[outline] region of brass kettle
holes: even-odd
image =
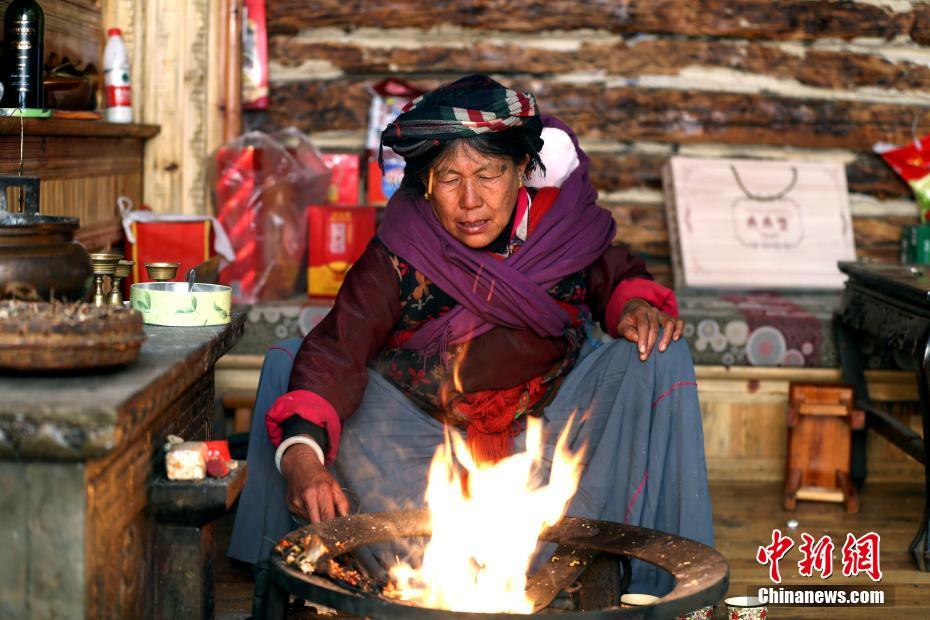
[[[93,276],[90,257],[84,246],[73,239],[79,224],[79,218],[39,215],[39,179],[35,177],[0,176],[0,294],[19,288],[34,289],[42,299],[81,300],[89,290]],[[21,187],[24,194],[23,212],[11,212],[7,206],[7,191],[8,187]]]

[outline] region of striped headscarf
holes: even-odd
[[[444,141],[477,135],[488,132],[495,132],[522,125],[525,118],[538,116],[539,112],[533,95],[507,88],[486,75],[477,74],[468,76],[440,87],[409,102],[398,117],[386,127],[381,136],[381,151],[379,161],[383,165],[383,147],[387,146],[404,158],[420,156]]]

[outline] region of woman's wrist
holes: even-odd
[[[642,305],[646,307],[652,307],[652,304],[646,299],[639,297],[632,297],[626,301],[623,307],[622,313],[625,313],[629,310],[633,308],[637,305]]]
[[[325,462],[324,456],[322,450],[316,441],[308,436],[299,435],[284,440],[278,447],[275,454],[275,461],[276,467],[280,473],[284,474],[286,467],[286,463],[294,459],[310,459],[322,466]]]

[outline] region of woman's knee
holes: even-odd
[[[296,354],[300,347],[302,340],[296,338],[278,342],[267,349],[263,362],[260,383],[267,381],[278,387],[283,381],[285,385],[288,381]]]
[[[691,362],[691,355],[688,343],[683,336],[677,340],[670,341],[668,346],[663,353],[670,354],[671,357],[679,359],[681,361]]]
[[[684,372],[688,374],[693,374],[694,370],[693,362],[690,350],[687,342],[683,337],[676,341],[671,341],[665,351],[659,351],[657,344],[651,354],[655,356],[657,371],[660,375],[663,371],[675,372],[677,374]]]
[[[659,337],[650,352],[648,359],[655,359],[657,364],[664,366],[684,366],[690,368],[694,367],[689,347],[684,337],[676,341],[672,340],[664,351],[659,351],[659,344],[662,335],[660,331]],[[639,356],[636,343],[625,339],[611,339],[607,344],[615,353]]]

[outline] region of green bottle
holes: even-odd
[[[14,0],[7,9],[4,18],[3,63],[2,81],[3,87],[2,107],[13,108],[45,108],[44,85],[44,12],[36,0]]]

